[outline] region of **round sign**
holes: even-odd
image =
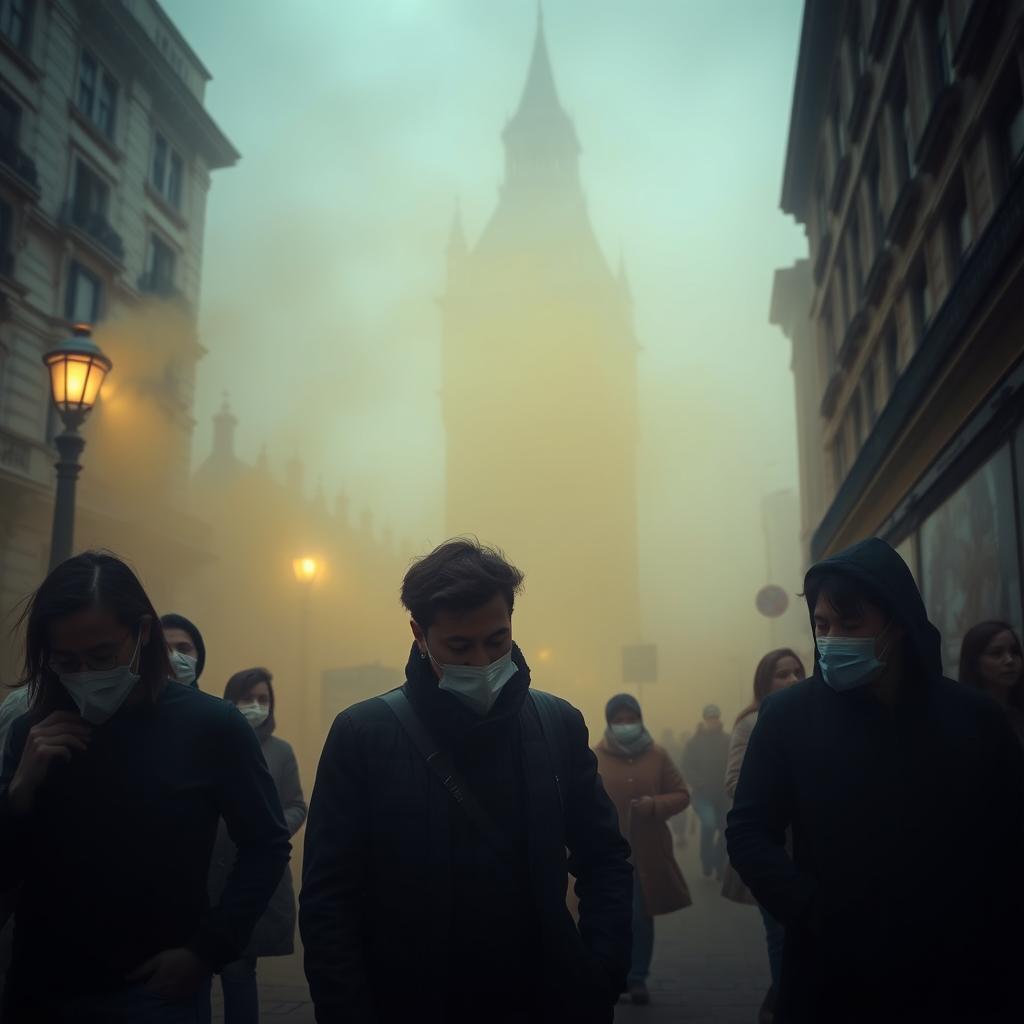
[[[777,585],[768,585],[761,589],[756,596],[756,607],[763,616],[770,618],[778,618],[785,613],[789,605],[789,599],[785,590]]]

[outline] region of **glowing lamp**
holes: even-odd
[[[312,583],[320,574],[321,566],[316,558],[309,556],[303,556],[293,560],[293,568],[297,581],[301,583]]]
[[[84,324],[76,324],[73,330],[73,336],[45,354],[42,359],[49,371],[52,400],[66,422],[82,420],[94,406],[105,378],[112,368],[112,364],[91,338],[91,326]]]

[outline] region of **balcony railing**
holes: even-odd
[[[75,229],[84,234],[90,241],[94,243],[109,257],[119,264],[123,262],[124,256],[123,240],[118,232],[113,228],[102,214],[88,209],[72,200],[64,202],[61,213],[61,221],[67,226]]]
[[[37,167],[34,160],[25,153],[9,138],[0,138],[0,163],[10,170],[19,179],[21,183],[34,193],[38,194],[39,188]]]
[[[13,251],[5,250],[0,250],[0,275],[10,279],[14,277],[14,270],[15,263]]]

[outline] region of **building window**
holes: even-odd
[[[115,127],[118,86],[116,81],[89,51],[83,50],[80,59],[77,104],[80,111],[101,129],[108,138],[113,138]]]
[[[946,14],[944,1],[935,6],[931,29],[937,92],[953,83],[954,76],[953,63],[953,48],[949,22]]]
[[[864,401],[864,406],[869,432],[877,420],[878,411],[877,402],[877,352],[871,356],[866,366],[862,384]]]
[[[1016,66],[1004,90],[999,118],[998,130],[1005,163],[1011,174],[1016,171],[1024,154],[1024,100],[1022,96],[1019,76]]]
[[[954,272],[959,273],[966,261],[973,243],[973,233],[969,208],[964,187],[961,180],[954,190],[948,207],[947,224]]]
[[[901,374],[899,342],[899,337],[895,324],[891,323],[886,330],[883,345],[887,379],[888,397],[891,398]]]
[[[20,127],[21,109],[18,104],[6,94],[0,92],[0,142],[6,150],[17,149]]]
[[[150,239],[147,261],[147,277],[149,284],[149,290],[163,295],[174,288],[175,279],[176,255],[173,249],[154,234]]]
[[[896,77],[894,82],[891,105],[894,139],[894,149],[897,185],[897,190],[916,173],[914,146],[914,137],[908,90],[905,76],[901,71]]]
[[[180,209],[181,205],[184,174],[184,161],[180,154],[172,147],[161,133],[157,132],[154,137],[153,159],[151,181],[156,190],[174,209]]]
[[[99,217],[106,221],[109,205],[110,190],[108,185],[86,165],[80,161],[76,164],[76,172],[73,205],[76,219]]]
[[[13,231],[13,209],[9,203],[0,198],[0,275],[11,276],[13,269],[13,257],[11,244]]]
[[[882,205],[881,165],[878,147],[874,146],[867,159],[864,177],[866,185],[869,210],[871,221],[873,250],[876,254],[880,252],[884,244],[884,226]]]
[[[850,292],[850,306],[851,312],[859,308],[863,289],[863,269],[860,226],[858,213],[855,208],[851,214],[847,230],[848,234],[850,255],[850,276],[849,280]]]
[[[0,0],[0,32],[18,48],[25,51],[28,46],[33,9],[33,0]]]
[[[94,323],[100,318],[102,298],[102,284],[99,278],[76,261],[72,261],[69,271],[65,311],[66,318],[73,323]]]
[[[912,316],[918,344],[922,341],[931,323],[933,312],[934,312],[924,255],[921,257],[913,273],[910,285],[910,293]]]

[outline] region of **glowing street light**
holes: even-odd
[[[315,557],[309,556],[303,556],[293,559],[293,568],[296,579],[299,583],[304,583],[308,584],[313,582],[319,577],[321,570],[321,566],[319,562]]]
[[[61,417],[65,429],[55,440],[59,458],[56,464],[57,480],[51,545],[50,564],[51,570],[71,556],[73,550],[76,482],[81,469],[80,457],[86,443],[78,430],[97,401],[104,379],[112,368],[112,363],[91,338],[91,326],[77,323],[73,329],[73,336],[45,354],[42,360],[49,370],[51,398]]]

